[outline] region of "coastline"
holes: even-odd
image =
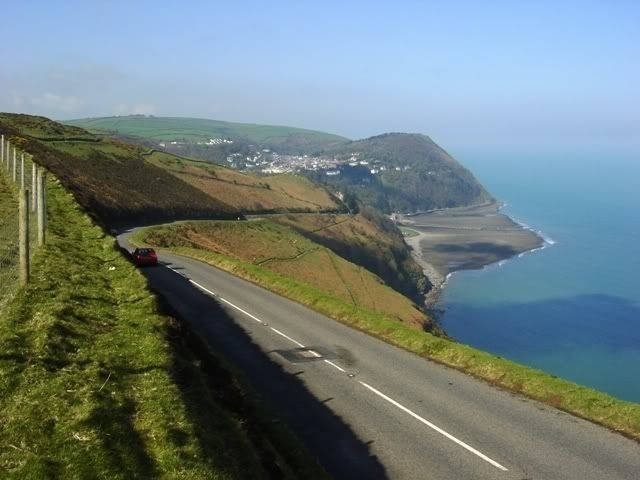
[[[499,202],[487,204],[432,210],[428,212],[408,215],[398,215],[397,220],[398,225],[410,228],[414,233],[403,238],[410,248],[413,256],[433,286],[425,296],[425,304],[428,309],[433,309],[438,303],[442,292],[448,280],[453,273],[464,270],[477,270],[496,263],[500,264],[514,257],[520,258],[527,253],[543,249],[556,243],[539,231],[535,230],[528,225],[501,212],[506,205]]]

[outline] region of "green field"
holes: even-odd
[[[184,478],[188,479],[275,478],[325,478],[323,473],[282,426],[274,424],[254,401],[255,395],[226,370],[222,362],[209,354],[199,339],[176,320],[166,315],[155,296],[148,290],[144,277],[125,259],[110,238],[87,217],[59,182],[49,179],[48,244],[34,256],[32,283],[25,289],[20,290],[0,314],[0,477],[17,479],[66,478]]]
[[[203,141],[212,138],[220,138],[243,139],[251,143],[262,145],[278,145],[290,142],[294,140],[315,145],[320,145],[344,142],[346,138],[336,135],[318,131],[282,126],[237,123],[206,119],[175,117],[160,117],[137,115],[129,116],[92,118],[69,120],[62,123],[78,126],[96,132],[114,132],[120,134],[135,136],[154,141]]]
[[[417,231],[413,229],[401,226],[398,226],[399,229],[405,237],[414,237],[419,235],[421,234]]]

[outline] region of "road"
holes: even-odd
[[[238,367],[275,414],[288,424],[334,478],[355,479],[562,479],[595,480],[640,478],[640,444],[605,429],[529,399],[497,389],[462,373],[424,359],[345,326],[311,310],[199,261],[166,253],[160,253],[161,267],[143,269],[151,284],[215,349]],[[126,232],[118,237],[122,246],[129,247]]]

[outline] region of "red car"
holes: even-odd
[[[155,252],[152,248],[136,248],[132,254],[132,258],[134,262],[137,266],[152,266],[157,265],[158,261],[157,256]]]

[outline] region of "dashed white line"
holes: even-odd
[[[306,348],[304,345],[288,336],[282,332],[272,327],[270,327],[272,331],[273,331],[278,334],[292,342],[302,348]]]
[[[377,395],[406,413],[407,413],[417,420],[426,425],[467,450],[499,469],[503,471],[508,471],[508,469],[492,459],[445,431],[422,417],[396,401],[381,392],[365,382],[359,381],[359,383]]]
[[[345,370],[336,364],[332,362],[329,360],[325,359],[324,362],[332,366],[338,370],[343,373],[347,373],[346,370]]]
[[[257,322],[263,324],[264,322],[258,318],[229,301],[219,296],[193,280],[190,279],[189,281],[201,289],[212,295],[217,297],[221,301],[227,304],[236,309]]]

